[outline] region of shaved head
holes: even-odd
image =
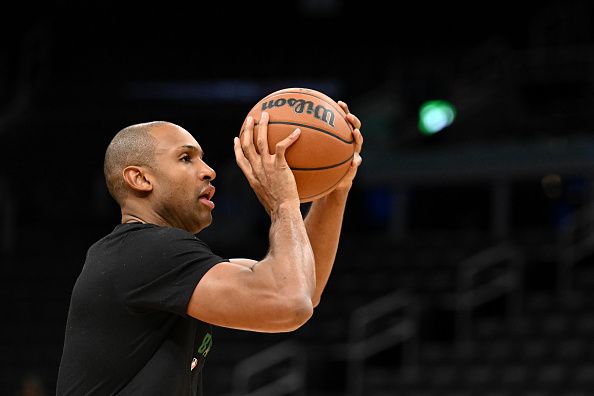
[[[106,150],[104,162],[104,173],[107,186],[112,197],[121,205],[122,201],[126,194],[127,190],[123,177],[122,172],[127,166],[142,166],[150,168],[154,166],[154,162],[156,141],[155,137],[150,133],[153,128],[168,124],[167,122],[161,121],[154,121],[152,122],[142,123],[129,126],[119,131],[114,137]]]
[[[131,125],[119,131],[113,138],[105,151],[104,168],[105,180],[110,193],[120,207],[122,216],[122,223],[132,221],[177,227],[195,233],[211,224],[214,204],[211,200],[215,187],[210,183],[216,178],[216,172],[203,161],[204,151],[192,134],[182,127],[168,121],[153,121]]]

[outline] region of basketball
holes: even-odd
[[[300,202],[311,202],[328,194],[347,175],[354,153],[353,127],[345,118],[346,114],[338,104],[328,96],[318,91],[306,88],[288,88],[271,93],[256,103],[245,117],[252,116],[254,120],[254,143],[257,149],[258,124],[262,111],[269,113],[268,140],[269,152],[274,155],[276,144],[287,137],[298,127],[301,131],[300,137],[287,150],[285,154],[286,160],[295,178]],[[240,131],[243,132],[246,123],[245,119]]]

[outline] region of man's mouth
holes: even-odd
[[[215,191],[215,187],[211,185],[209,185],[202,193],[199,197],[199,201],[203,204],[207,206],[212,209],[215,207],[214,202],[212,202],[212,198],[214,195]]]

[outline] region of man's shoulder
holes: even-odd
[[[138,248],[143,247],[150,250],[155,249],[161,249],[164,247],[171,247],[188,244],[194,248],[200,246],[209,250],[208,245],[194,234],[179,228],[152,224],[136,223],[118,225],[110,235],[114,238],[122,241],[126,244],[132,244]]]
[[[183,238],[195,239],[195,236],[187,231],[179,228],[173,227],[162,226],[154,224],[140,223],[129,223],[127,224],[121,224],[115,227],[112,233],[108,236],[130,238],[137,238],[151,240],[176,239],[185,239]]]

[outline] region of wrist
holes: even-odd
[[[352,186],[352,182],[347,186],[341,186],[336,188],[325,197],[325,198],[334,199],[346,200]]]
[[[332,206],[336,206],[345,205],[348,197],[349,189],[344,189],[336,189],[324,196],[320,198],[315,200],[312,204],[316,206],[323,206],[325,207],[329,205]]]
[[[295,210],[300,211],[300,201],[297,199],[292,199],[294,200],[289,200],[280,202],[272,208],[271,212],[273,213],[277,213],[282,212],[291,211]]]

